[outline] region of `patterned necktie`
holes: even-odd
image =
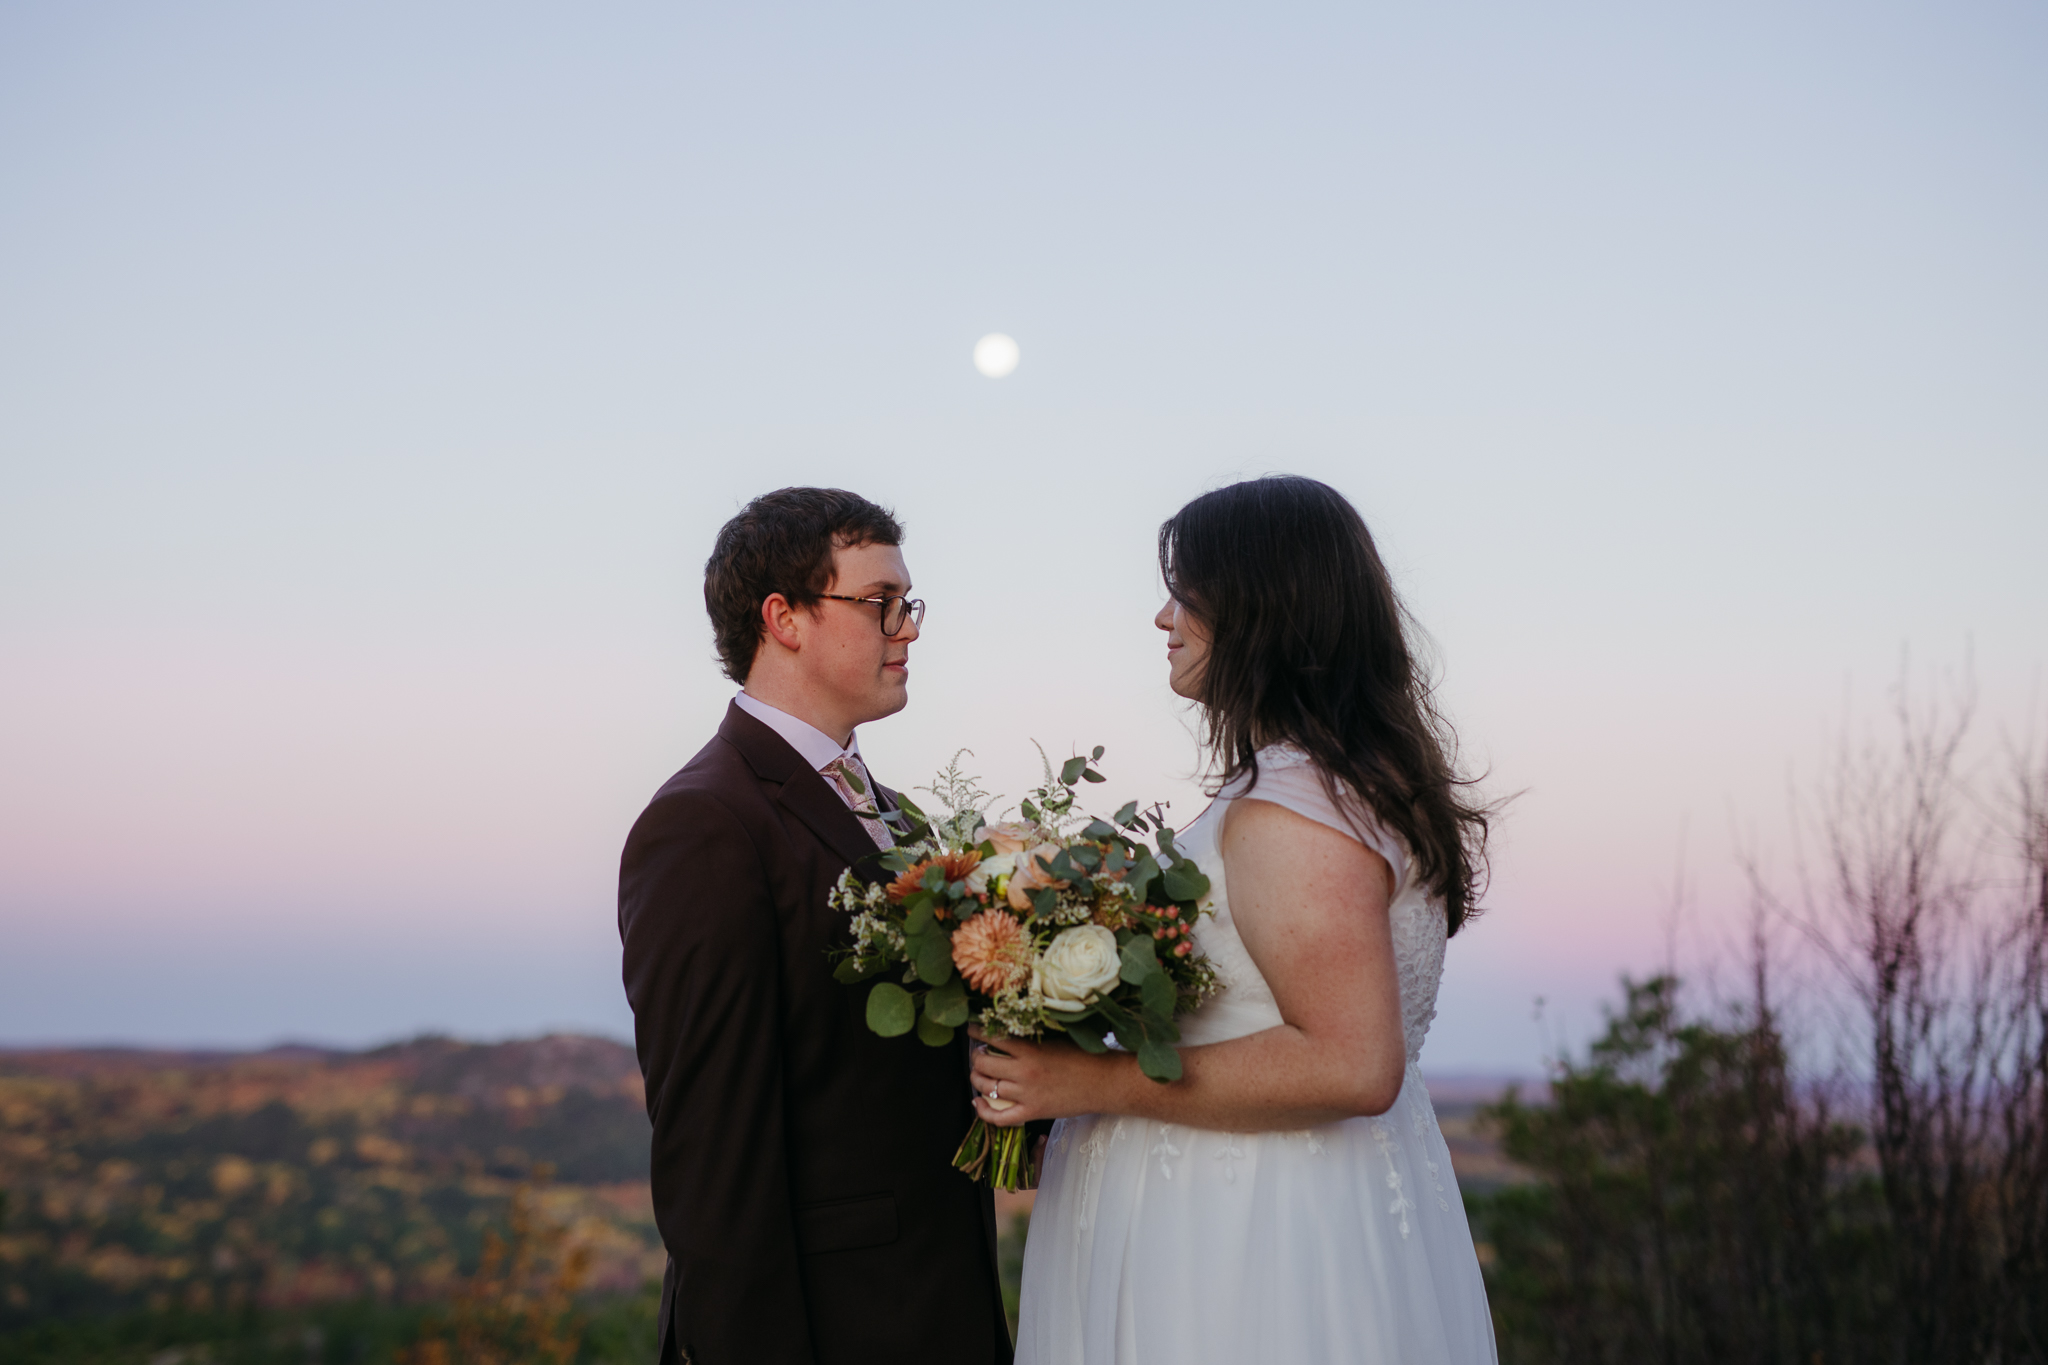
[[[871,793],[870,784],[857,760],[845,754],[818,770],[830,782],[879,849],[886,850],[894,848],[894,841],[883,821]]]

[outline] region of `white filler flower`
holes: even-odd
[[[1100,992],[1117,981],[1122,970],[1115,933],[1102,926],[1090,924],[1069,928],[1058,934],[1034,965],[1034,981],[1047,1006],[1058,1009],[1081,1009],[1094,1002]]]

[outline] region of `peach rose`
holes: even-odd
[[[1032,825],[1021,822],[1003,822],[993,825],[984,825],[977,830],[975,840],[977,844],[984,842],[992,844],[996,854],[1018,854],[1039,838],[1039,831]]]
[[[1047,841],[1017,854],[1017,866],[1010,878],[1007,890],[1009,903],[1016,909],[1028,911],[1032,908],[1031,893],[1046,888],[1066,890],[1070,883],[1051,877],[1040,865],[1040,860],[1049,861],[1062,850],[1059,845]]]

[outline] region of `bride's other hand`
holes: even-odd
[[[991,1043],[977,1027],[969,1030],[974,1043],[971,1077],[976,1115],[992,1126],[1015,1127],[1036,1119],[1062,1118],[1101,1111],[1108,1095],[1114,1092],[1113,1075],[1122,1054],[1092,1055],[1063,1040],[1036,1042],[1013,1038]],[[992,1091],[1005,1105],[999,1108],[989,1102]]]

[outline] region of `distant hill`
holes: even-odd
[[[430,1036],[358,1053],[299,1047],[250,1052],[49,1049],[0,1051],[0,1189],[8,1196],[0,1236],[0,1327],[128,1307],[281,1305],[366,1296],[397,1301],[435,1297],[475,1256],[482,1234],[516,1186],[545,1164],[555,1171],[543,1204],[596,1251],[600,1287],[635,1289],[662,1265],[646,1187],[649,1128],[633,1051],[607,1038],[555,1035],[493,1045]]]
[[[398,1304],[436,1299],[475,1261],[484,1229],[500,1216],[513,1189],[545,1164],[555,1172],[541,1203],[596,1253],[596,1289],[632,1291],[660,1273],[663,1259],[647,1187],[649,1132],[638,1065],[631,1048],[609,1039],[563,1034],[489,1045],[430,1036],[359,1052],[296,1046],[244,1052],[85,1048],[0,1051],[0,1331],[129,1308],[225,1309],[244,1304],[283,1309],[363,1298]],[[1508,1077],[1458,1076],[1430,1079],[1460,1182],[1470,1192],[1518,1179],[1474,1116],[1511,1083]],[[1029,1196],[1005,1200],[1005,1208],[1029,1208]]]

